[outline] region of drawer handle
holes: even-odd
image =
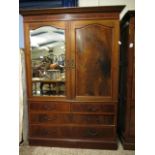
[[[98,110],[98,108],[92,107],[88,107],[87,110],[91,112],[97,112]]]
[[[46,116],[41,116],[40,119],[41,122],[48,121],[53,121],[57,119],[57,116],[50,117]]]
[[[87,122],[91,122],[91,118],[90,117],[86,117]]]
[[[92,120],[94,120],[98,123],[100,123],[100,121],[99,116],[98,118],[97,116],[93,118],[89,117],[86,117],[87,122],[90,122],[91,124]]]
[[[98,132],[96,130],[91,129],[87,130],[87,133],[86,131],[87,135],[92,136],[97,136],[98,134]]]
[[[47,121],[53,121],[57,119],[57,116],[53,116],[55,117],[49,117],[51,118],[47,117]]]
[[[56,105],[49,105],[51,106],[47,105],[45,105],[42,107],[46,110],[54,110],[56,107]]]
[[[41,134],[45,135],[56,134],[56,131],[52,131],[42,130]]]

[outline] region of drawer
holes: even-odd
[[[114,113],[115,111],[115,105],[98,103],[73,103],[71,106],[71,111],[76,112],[94,112],[92,113],[97,112],[105,112]]]
[[[97,115],[93,114],[74,114],[73,117],[72,122],[76,124],[89,124],[89,125],[93,124],[112,125],[114,124],[114,115],[99,115],[95,114]]]
[[[91,138],[98,139],[114,139],[115,137],[115,128],[113,127],[101,127],[95,126],[91,127],[83,126],[78,127],[68,126],[50,126],[34,125],[30,125],[30,131],[29,133],[30,137],[43,138],[67,138],[78,139],[82,138],[93,139]]]
[[[30,113],[30,123],[33,124],[39,124],[41,123],[46,124],[50,123],[49,124],[53,123],[52,124],[83,124],[98,124],[113,125],[114,123],[114,116],[112,115],[103,115],[81,114],[59,114],[55,113],[51,114],[41,113]]]
[[[50,112],[59,111],[66,111],[64,112],[70,111],[70,104],[65,102],[64,103],[60,102],[61,103],[53,102],[31,102],[29,106],[30,106],[30,110],[39,111],[52,111]]]
[[[67,138],[71,137],[71,129],[70,127],[62,126],[49,126],[35,125],[31,125],[30,128],[30,137],[34,137],[47,138]]]
[[[33,124],[37,124],[44,123],[42,124],[46,123],[49,124],[47,123],[52,124],[50,123],[55,124],[71,123],[71,120],[72,118],[70,114],[53,114],[55,113],[51,114],[41,113],[42,114],[38,113],[40,114],[36,113],[31,113],[30,116],[30,123]]]
[[[73,136],[75,138],[92,138],[107,139],[114,138],[115,135],[114,130],[115,132],[114,127],[101,127],[95,126],[97,127],[93,126],[95,127],[73,127],[72,129],[72,133],[74,133]]]

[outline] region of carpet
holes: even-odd
[[[90,149],[83,149],[67,148],[50,147],[31,146],[25,145],[21,145],[19,149],[19,155],[134,155],[135,153],[135,151],[131,150],[123,150],[123,148],[121,144],[122,143],[119,143],[118,148],[117,150],[106,150]]]

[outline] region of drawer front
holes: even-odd
[[[70,104],[68,103],[63,102],[65,103],[63,103],[59,102],[61,103],[51,102],[34,102],[36,103],[32,102],[29,106],[30,106],[30,110],[39,111],[48,111],[52,112],[59,111],[66,111],[64,112],[70,111]]]
[[[87,114],[75,114],[74,116],[73,114],[73,119],[72,119],[73,121],[72,122],[76,124],[87,124],[89,125],[94,124],[98,125],[96,124],[104,125],[102,124],[107,125],[113,125],[114,123],[114,115],[103,115]]]
[[[60,124],[67,123],[71,123],[72,119],[71,121],[72,118],[70,114],[47,114],[43,113],[41,114],[35,113],[31,113],[30,116],[30,123],[33,124],[37,124],[44,123],[42,124],[46,123],[49,124],[47,123],[52,124],[50,123],[55,124]]]
[[[67,138],[71,137],[71,129],[70,127],[58,126],[47,126],[35,125],[31,125],[30,128],[30,137],[34,137],[47,138]]]
[[[92,127],[82,126],[83,127],[63,126],[48,126],[36,125],[32,125],[30,126],[29,135],[30,137],[43,138],[67,138],[78,139],[83,138],[92,139],[113,139],[115,138],[114,127],[100,127],[96,126]]]
[[[105,112],[114,113],[115,111],[115,105],[111,105],[99,103],[73,103],[71,106],[71,111],[76,112],[91,112],[95,113],[100,112]]]
[[[72,129],[72,133],[74,133],[73,137],[76,138],[95,138],[99,139],[97,138],[102,139],[110,139],[114,138],[115,134],[114,133],[114,127],[97,127],[99,126],[95,127],[95,126],[93,127],[73,127]]]
[[[114,115],[103,115],[81,114],[57,114],[59,113],[54,114],[38,113],[31,113],[30,116],[30,123],[33,124],[64,124],[87,124],[91,125],[91,124],[112,125],[114,124]]]

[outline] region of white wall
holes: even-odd
[[[20,14],[19,17],[19,48],[24,48],[24,40],[23,27],[23,18]]]
[[[79,0],[79,5],[80,7],[89,6],[107,6],[122,5],[126,5],[125,9],[121,12],[120,17],[121,20],[122,18],[127,11],[130,10],[135,10],[135,0]]]

